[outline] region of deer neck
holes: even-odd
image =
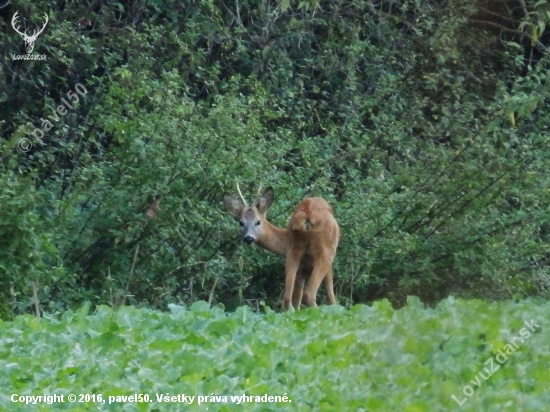
[[[288,233],[286,229],[282,229],[277,227],[266,220],[263,220],[264,227],[261,236],[259,236],[256,242],[257,245],[278,255],[282,256],[286,256],[287,251],[288,247]]]

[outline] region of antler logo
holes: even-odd
[[[45,20],[44,24],[40,30],[36,31],[31,35],[29,36],[26,31],[22,33],[16,26],[17,22],[16,21],[18,17],[18,10],[13,16],[12,21],[12,26],[17,33],[21,35],[25,43],[25,47],[28,54],[31,54],[33,51],[35,43],[38,37],[44,30],[49,20],[48,16],[45,13]]]

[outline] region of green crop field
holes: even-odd
[[[486,303],[478,300],[467,301],[448,298],[433,309],[423,307],[417,298],[410,298],[404,308],[395,311],[385,299],[370,306],[359,305],[347,310],[339,306],[330,306],[287,313],[276,313],[266,308],[266,314],[257,314],[244,307],[230,314],[199,301],[189,308],[172,306],[169,313],[125,306],[117,311],[102,306],[91,315],[86,308],[57,317],[52,315],[40,319],[27,315],[0,324],[0,409],[8,411],[107,410],[142,411],[231,411],[235,410],[334,411],[543,411],[550,403],[550,363],[549,336],[546,320],[550,313],[550,303],[532,299],[519,302]]]

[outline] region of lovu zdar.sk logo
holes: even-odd
[[[23,33],[18,27],[17,21],[18,15],[18,11],[16,11],[11,21],[13,29],[21,36],[25,43],[25,48],[27,52],[27,55],[13,55],[13,60],[46,60],[46,55],[33,55],[32,53],[37,39],[39,35],[43,32],[47,25],[49,20],[48,16],[45,14],[44,16],[45,20],[43,26],[39,29],[34,31],[32,35],[28,35],[26,29]]]

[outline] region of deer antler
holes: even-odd
[[[16,32],[22,36],[27,37],[26,32],[24,33],[20,32],[16,26],[16,21],[18,17],[18,12],[17,10],[13,16],[12,21],[12,26]]]
[[[47,14],[45,14],[45,22],[41,29],[37,32],[33,33],[32,38],[36,38],[43,32],[49,21]]]
[[[240,196],[244,206],[247,207],[248,207],[248,205],[244,197],[241,192],[240,187],[239,189],[239,184],[237,181],[237,190]]]
[[[18,11],[16,11],[12,18],[12,26],[16,32],[25,38],[35,39],[43,32],[49,21],[47,14],[45,14],[45,22],[41,29],[37,31],[35,30],[31,36],[27,35],[26,31],[26,29],[24,33],[19,30],[16,26],[16,22],[19,16],[18,15]]]

